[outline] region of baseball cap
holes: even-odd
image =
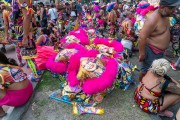
[[[160,5],[169,6],[176,6],[180,5],[180,0],[161,0],[160,3]]]

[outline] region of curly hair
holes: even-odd
[[[165,60],[167,59],[162,58],[160,59],[154,60],[150,69],[153,73],[158,75],[161,76],[165,75],[169,70],[170,69],[170,65],[169,61]]]

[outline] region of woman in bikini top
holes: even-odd
[[[159,103],[160,111],[157,112],[161,115],[170,117],[173,116],[173,113],[165,109],[171,105],[175,105],[175,104],[180,102],[180,92],[177,92],[180,90],[180,86],[179,82],[167,76],[166,74],[169,70],[170,66],[170,64],[167,60],[162,58],[163,59],[158,59],[154,61],[153,61],[152,65],[150,69],[147,73],[143,78],[138,87],[135,91],[136,92],[141,96],[146,99],[150,101],[159,100]],[[170,86],[172,86],[173,84],[174,91],[170,90]],[[166,91],[170,92],[171,93],[166,93]]]

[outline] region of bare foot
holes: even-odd
[[[9,36],[6,36],[4,40],[3,39],[1,43],[4,44],[8,44],[9,42]]]
[[[0,113],[0,118],[1,118],[7,115],[7,113],[5,113],[4,111]]]
[[[168,110],[166,110],[162,112],[158,112],[160,113],[157,115],[162,116],[169,117],[169,118],[173,117],[174,114],[172,114],[174,113]]]

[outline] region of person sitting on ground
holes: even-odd
[[[1,86],[0,93],[0,117],[2,117],[6,115],[2,107],[3,105],[14,106],[21,106],[25,104],[29,99],[31,96],[33,92],[33,88],[31,83],[27,78],[27,76],[23,71],[17,64],[15,60],[11,59],[8,59],[1,51],[0,54],[0,82]]]
[[[172,112],[167,110],[167,108],[176,104],[180,102],[180,81],[177,81],[170,77],[166,75],[170,68],[170,63],[165,59],[161,58],[161,59],[154,60],[151,67],[147,73],[143,78],[139,85],[136,89],[134,93],[134,98],[137,103],[141,109],[145,112],[149,113],[153,113],[157,114],[157,112],[160,116],[173,117],[173,113]]]
[[[41,30],[41,34],[37,40],[36,45],[41,46],[50,46],[51,44],[51,40],[49,39],[50,33],[50,31],[46,28],[42,28]]]

